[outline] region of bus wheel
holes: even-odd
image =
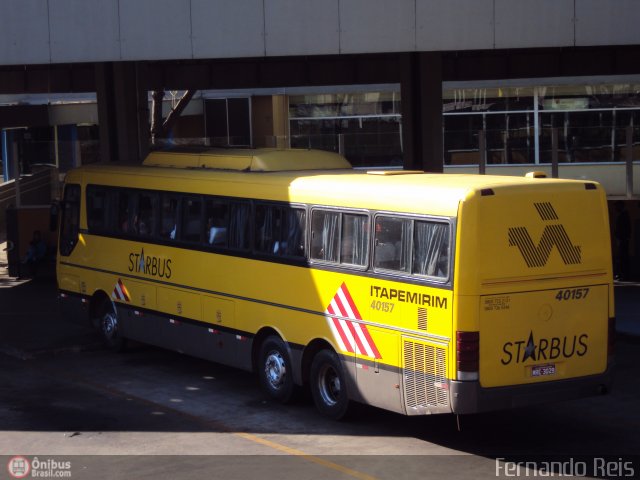
[[[97,326],[106,347],[112,350],[120,352],[124,350],[126,346],[126,339],[121,336],[120,331],[120,326],[117,314],[113,306],[110,302],[104,302],[99,311],[97,319]]]
[[[322,350],[314,357],[310,371],[310,388],[316,407],[320,413],[327,417],[335,420],[339,420],[345,417],[349,409],[349,401],[345,377],[341,363],[336,353],[330,350]]]
[[[261,385],[266,392],[273,398],[283,403],[289,402],[292,398],[294,390],[294,385],[292,376],[291,363],[285,343],[278,336],[269,336],[261,345],[259,358],[258,373]]]

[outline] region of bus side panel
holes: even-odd
[[[377,360],[361,357],[355,360],[357,388],[361,401],[374,406],[401,413],[405,412],[402,397],[400,368],[386,363],[381,363]],[[379,328],[369,328],[369,331],[376,344],[392,358],[398,358],[399,335],[395,332],[387,332]]]

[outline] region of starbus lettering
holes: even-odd
[[[150,255],[145,255],[143,248],[140,253],[129,253],[129,265],[128,269],[130,272],[141,273],[161,278],[169,279],[172,273],[171,266],[171,259],[164,259]]]
[[[439,296],[424,293],[420,293],[397,289],[371,285],[370,291],[370,295],[376,298],[415,304],[422,306],[428,306],[438,308],[447,309],[447,299]]]
[[[588,350],[588,335],[584,334],[560,337],[541,338],[536,342],[532,330],[527,340],[508,341],[503,346],[503,356],[500,362],[504,365],[508,365],[514,362],[517,364],[526,362],[527,360],[538,361],[554,360],[560,358],[570,358],[576,355],[580,357],[584,356]]]

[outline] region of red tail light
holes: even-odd
[[[458,380],[478,380],[479,364],[479,332],[476,331],[472,332],[456,331],[457,375]]]
[[[607,352],[609,357],[613,356],[615,352],[616,328],[616,321],[615,317],[610,317],[608,324],[608,348]]]

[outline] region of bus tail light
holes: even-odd
[[[458,380],[469,381],[475,381],[479,379],[479,332],[476,331],[472,332],[456,331],[457,374]]]
[[[608,357],[613,357],[615,352],[616,330],[616,321],[615,317],[610,317],[608,323],[608,347],[607,351]]]

